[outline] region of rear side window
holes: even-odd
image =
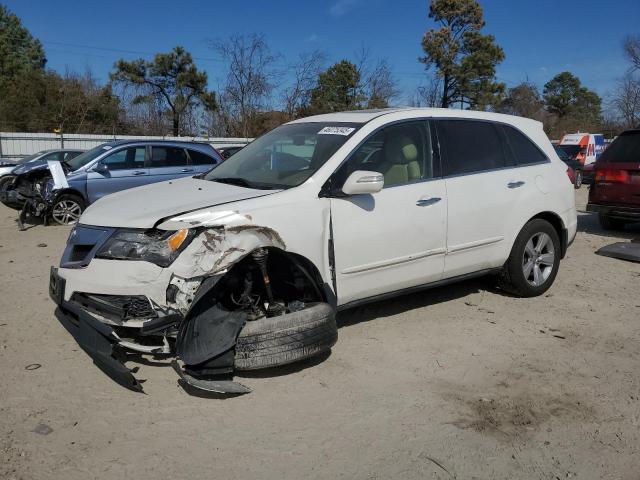
[[[532,141],[519,131],[512,127],[507,125],[502,125],[514,156],[514,165],[525,165],[546,162],[548,159]]]
[[[204,153],[194,150],[188,150],[189,155],[191,159],[192,164],[197,165],[213,165],[217,163],[216,159],[211,156],[207,155]]]
[[[183,148],[175,147],[160,147],[152,146],[151,166],[153,168],[164,167],[185,166],[188,164],[186,152]]]
[[[619,163],[640,163],[640,131],[630,131],[623,133],[614,140],[609,147],[605,149],[598,162]]]
[[[139,147],[135,148],[128,148],[117,151],[101,160],[101,163],[106,164],[110,170],[119,170],[140,168],[144,168],[145,151],[145,147]]]
[[[506,163],[505,153],[497,125],[490,122],[467,120],[438,120],[437,125],[438,135],[440,146],[446,158],[446,175],[456,175],[480,172],[505,167]]]

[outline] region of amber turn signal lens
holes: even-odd
[[[178,250],[184,241],[187,237],[188,233],[188,229],[181,229],[176,232],[168,238],[167,243],[172,251]]]

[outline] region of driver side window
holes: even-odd
[[[440,175],[434,161],[429,124],[425,121],[411,121],[385,127],[375,133],[351,155],[347,162],[340,167],[336,179],[338,183],[343,184],[350,174],[357,170],[366,170],[382,173],[384,177],[384,188],[408,184],[430,179]]]

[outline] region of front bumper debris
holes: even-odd
[[[55,316],[100,369],[117,383],[133,391],[143,392],[142,384],[145,380],[137,380],[133,374],[137,372],[137,367],[130,369],[125,366],[127,355],[126,349],[152,354],[166,354],[171,352],[167,344],[160,347],[145,348],[122,339],[111,326],[104,323],[89,313],[78,303],[64,300],[65,280],[57,273],[58,268],[52,267],[50,273],[49,294],[57,306]],[[252,390],[245,386],[227,379],[206,377],[198,378],[186,364],[184,369],[174,360],[172,365],[183,382],[197,389],[212,392],[231,394],[248,393]],[[182,317],[174,312],[168,315],[163,315],[145,322],[140,330],[141,335],[157,333],[180,322]],[[226,368],[218,371],[226,370],[231,376],[233,369]],[[214,369],[221,366],[214,361]]]
[[[128,389],[139,392],[143,391],[141,383],[133,375],[137,369],[128,369],[121,360],[126,355],[119,345],[120,340],[111,327],[102,323],[78,308],[68,304],[65,308],[61,306],[56,309],[56,316],[65,328],[74,338],[80,346],[92,359],[95,365],[116,382]]]
[[[640,240],[635,240],[630,242],[618,242],[603,247],[596,251],[595,253],[599,255],[633,262],[640,263]]]
[[[197,389],[209,392],[229,394],[241,394],[250,393],[251,389],[239,383],[229,380],[222,380],[202,379],[192,376],[180,366],[176,359],[170,363],[182,381]]]

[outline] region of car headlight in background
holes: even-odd
[[[147,261],[162,267],[168,267],[189,243],[196,233],[194,229],[183,229],[175,231],[151,230],[128,230],[122,229],[116,231],[97,252],[96,257],[106,259],[133,260]]]

